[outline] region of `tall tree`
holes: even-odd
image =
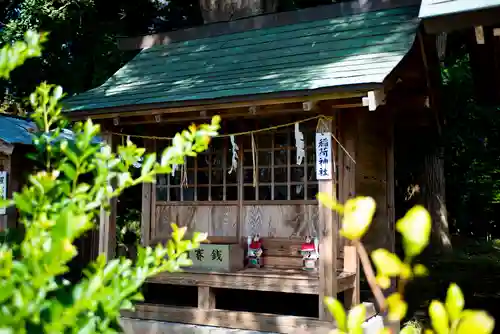
[[[125,52],[118,50],[116,43],[116,36],[134,36],[153,32],[186,27],[202,23],[199,9],[192,0],[183,1],[117,0],[69,0],[49,2],[42,0],[20,0],[12,2],[0,12],[2,28],[0,38],[2,44],[10,43],[20,38],[27,29],[50,32],[50,40],[45,47],[43,56],[39,59],[29,61],[25,66],[15,71],[10,81],[3,84],[2,90],[7,100],[21,102],[17,96],[27,96],[39,82],[46,81],[61,84],[69,94],[81,92],[97,86],[111,76],[116,70],[137,53],[137,51]]]

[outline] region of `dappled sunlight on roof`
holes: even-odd
[[[351,85],[380,84],[401,60],[413,45],[418,23],[416,19],[418,8],[405,7],[327,19],[246,31],[155,46],[142,51],[101,86],[66,100],[68,110],[84,110],[131,105],[212,99],[239,96],[320,89]]]

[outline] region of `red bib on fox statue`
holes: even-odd
[[[262,247],[262,243],[258,234],[254,236],[248,236],[247,239],[247,253],[248,267],[253,268],[260,268],[263,266],[262,259],[262,255],[263,251]]]
[[[301,246],[301,254],[303,258],[303,270],[310,271],[318,271],[319,247],[319,243],[317,237],[313,238],[308,236],[305,242]]]

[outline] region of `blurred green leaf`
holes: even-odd
[[[360,304],[355,306],[349,311],[349,312],[347,316],[347,327],[349,334],[362,334],[363,332],[362,325],[363,323],[366,319],[366,308],[364,304]]]
[[[401,321],[406,315],[407,310],[408,308],[407,304],[403,299],[401,294],[397,293],[393,293],[387,298],[388,312],[388,320],[392,322]]]
[[[431,218],[427,210],[421,206],[415,206],[406,213],[404,217],[399,220],[396,224],[396,229],[402,234],[403,240],[403,245],[406,256],[412,258],[420,254],[424,248],[428,245],[431,231]]]
[[[449,287],[447,293],[445,303],[446,309],[451,321],[455,321],[459,319],[465,303],[463,294],[460,288],[456,284],[452,283]]]
[[[444,305],[440,301],[433,300],[429,306],[429,314],[434,331],[438,334],[448,334],[450,330],[449,329],[449,321],[447,313]]]
[[[337,325],[337,326],[340,330],[345,332],[347,330],[346,321],[346,313],[342,304],[336,299],[332,297],[325,297],[324,302],[327,307],[329,311],[333,316],[336,321]]]
[[[467,334],[471,333],[478,334],[491,334],[493,331],[495,322],[493,318],[483,311],[476,311],[468,310],[465,311],[461,320],[457,327],[456,334]]]

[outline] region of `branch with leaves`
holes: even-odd
[[[132,308],[133,303],[142,299],[139,290],[147,278],[164,271],[173,272],[191,264],[186,252],[195,248],[206,238],[206,234],[194,233],[192,240],[182,240],[187,230],[173,225],[172,239],[165,245],[158,245],[154,248],[139,248],[136,262],[122,258],[109,261],[102,255],[84,271],[84,278],[72,283],[63,278],[69,272],[68,264],[78,254],[74,241],[95,226],[101,208],[109,209],[109,200],[118,196],[127,188],[145,182],[155,182],[157,174],[170,173],[173,165],[182,163],[186,157],[191,157],[207,149],[211,138],[217,134],[220,119],[215,117],[210,125],[193,126],[175,136],[172,146],[167,148],[158,158],[155,153],[148,154],[129,140],[114,153],[110,146],[99,141],[100,128],[89,119],[84,123],[77,123],[71,128],[75,138],[69,140],[62,136],[62,130],[69,124],[63,117],[60,101],[64,95],[61,87],[43,83],[29,96],[33,112],[31,117],[40,131],[33,140],[37,152],[30,157],[41,163],[43,169],[29,177],[28,184],[10,200],[3,201],[2,206],[15,205],[19,213],[19,219],[24,228],[24,236],[18,244],[4,241],[0,245],[0,333],[113,333],[121,331],[118,321],[120,310]],[[6,79],[12,70],[26,59],[41,54],[40,44],[46,37],[29,31],[24,41],[3,47],[0,53],[0,75]],[[130,172],[132,165],[142,161],[140,177],[134,178]]]
[[[427,269],[421,264],[413,264],[414,260],[428,246],[431,230],[431,218],[427,210],[421,206],[416,206],[407,212],[405,216],[396,223],[396,229],[402,236],[405,257],[402,261],[398,256],[385,249],[377,249],[371,253],[371,259],[375,267],[375,272],[368,255],[361,241],[372,221],[376,208],[376,204],[372,197],[357,197],[349,200],[343,205],[337,202],[326,193],[319,193],[317,197],[322,204],[342,216],[342,226],[340,234],[351,241],[356,247],[364,273],[377,303],[381,311],[387,311],[387,320],[392,323],[399,322],[405,317],[408,307],[404,299],[404,291],[406,283],[413,278],[427,275]],[[431,320],[432,328],[425,331],[426,334],[434,333],[439,334],[489,334],[493,332],[495,320],[484,311],[464,309],[465,302],[462,292],[457,284],[451,284],[448,290],[445,303],[436,300],[432,301],[429,307],[429,315]],[[366,315],[365,305],[358,305],[351,309],[347,314],[340,302],[333,297],[325,297],[325,303],[337,322],[338,328],[335,333],[344,334],[360,334],[364,332],[361,327]],[[390,288],[391,279],[396,279],[398,284],[398,291],[393,293],[386,298],[381,290]],[[402,334],[408,334],[413,333],[411,327],[406,327],[401,330]],[[380,334],[392,334],[391,330],[385,327]]]

